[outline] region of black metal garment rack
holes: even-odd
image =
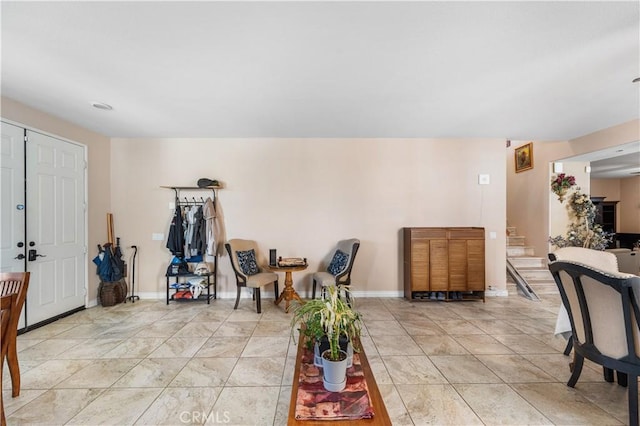
[[[174,191],[175,201],[175,207],[192,206],[204,205],[205,201],[203,197],[199,197],[199,200],[192,196],[190,199],[186,196],[181,197],[181,190],[186,192],[207,190],[211,191],[211,196],[215,209],[216,190],[222,188],[219,186],[195,187],[187,186],[161,186],[162,188],[171,189]],[[213,257],[213,269],[208,275],[213,279],[212,283],[214,290],[213,299],[217,298],[217,269],[218,257],[217,259],[217,252]],[[169,295],[169,291],[167,288],[167,305],[170,299]],[[167,279],[167,287],[169,287],[169,283]],[[203,261],[205,257],[203,254]]]

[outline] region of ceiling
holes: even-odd
[[[589,153],[568,158],[560,161],[575,162],[590,162],[591,172],[590,177],[598,179],[615,179],[628,178],[640,176],[640,140]]]
[[[459,2],[341,1],[238,2],[13,2],[1,1],[2,95],[110,137],[495,137],[518,140],[567,140],[640,117],[640,84],[631,81],[640,75],[640,2]],[[111,104],[112,112],[92,108],[91,101]]]

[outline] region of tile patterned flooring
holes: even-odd
[[[233,300],[214,300],[210,305],[194,302],[139,301],[106,308],[96,306],[19,336],[19,356],[22,372],[21,396],[12,399],[6,366],[3,389],[8,424],[128,425],[191,424],[286,425],[297,348],[290,335],[290,314],[264,299],[262,314],[257,314],[250,299],[243,299],[238,310],[233,311]],[[533,302],[515,294],[508,297],[488,298],[486,302],[408,302],[402,299],[357,299],[356,306],[364,315],[363,345],[394,425],[448,424],[452,425],[503,424],[615,425],[628,423],[626,389],[604,381],[600,367],[587,362],[575,390],[567,387],[569,358],[562,354],[566,342],[552,334],[560,298],[548,295],[543,302]]]

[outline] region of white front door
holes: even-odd
[[[24,256],[21,260],[20,255],[25,255],[25,221],[24,150],[24,128],[2,123],[0,148],[1,166],[0,184],[1,188],[0,221],[0,272],[24,272],[25,264]]]
[[[0,185],[1,200],[0,205],[0,272],[21,272],[25,270],[26,255],[25,242],[25,183],[24,129],[20,127],[1,122],[0,156],[1,160]],[[19,328],[23,328],[25,324],[24,309],[20,318]]]
[[[27,238],[27,270],[31,272],[30,284],[27,296],[27,319],[29,326],[64,313],[85,306],[86,283],[85,208],[85,155],[84,147],[28,130],[26,146]]]

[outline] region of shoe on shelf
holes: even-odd
[[[445,300],[445,293],[443,292],[437,292],[437,300],[441,300],[441,301]]]
[[[436,300],[437,298],[436,292],[431,292],[429,297],[431,301],[432,300]]]

